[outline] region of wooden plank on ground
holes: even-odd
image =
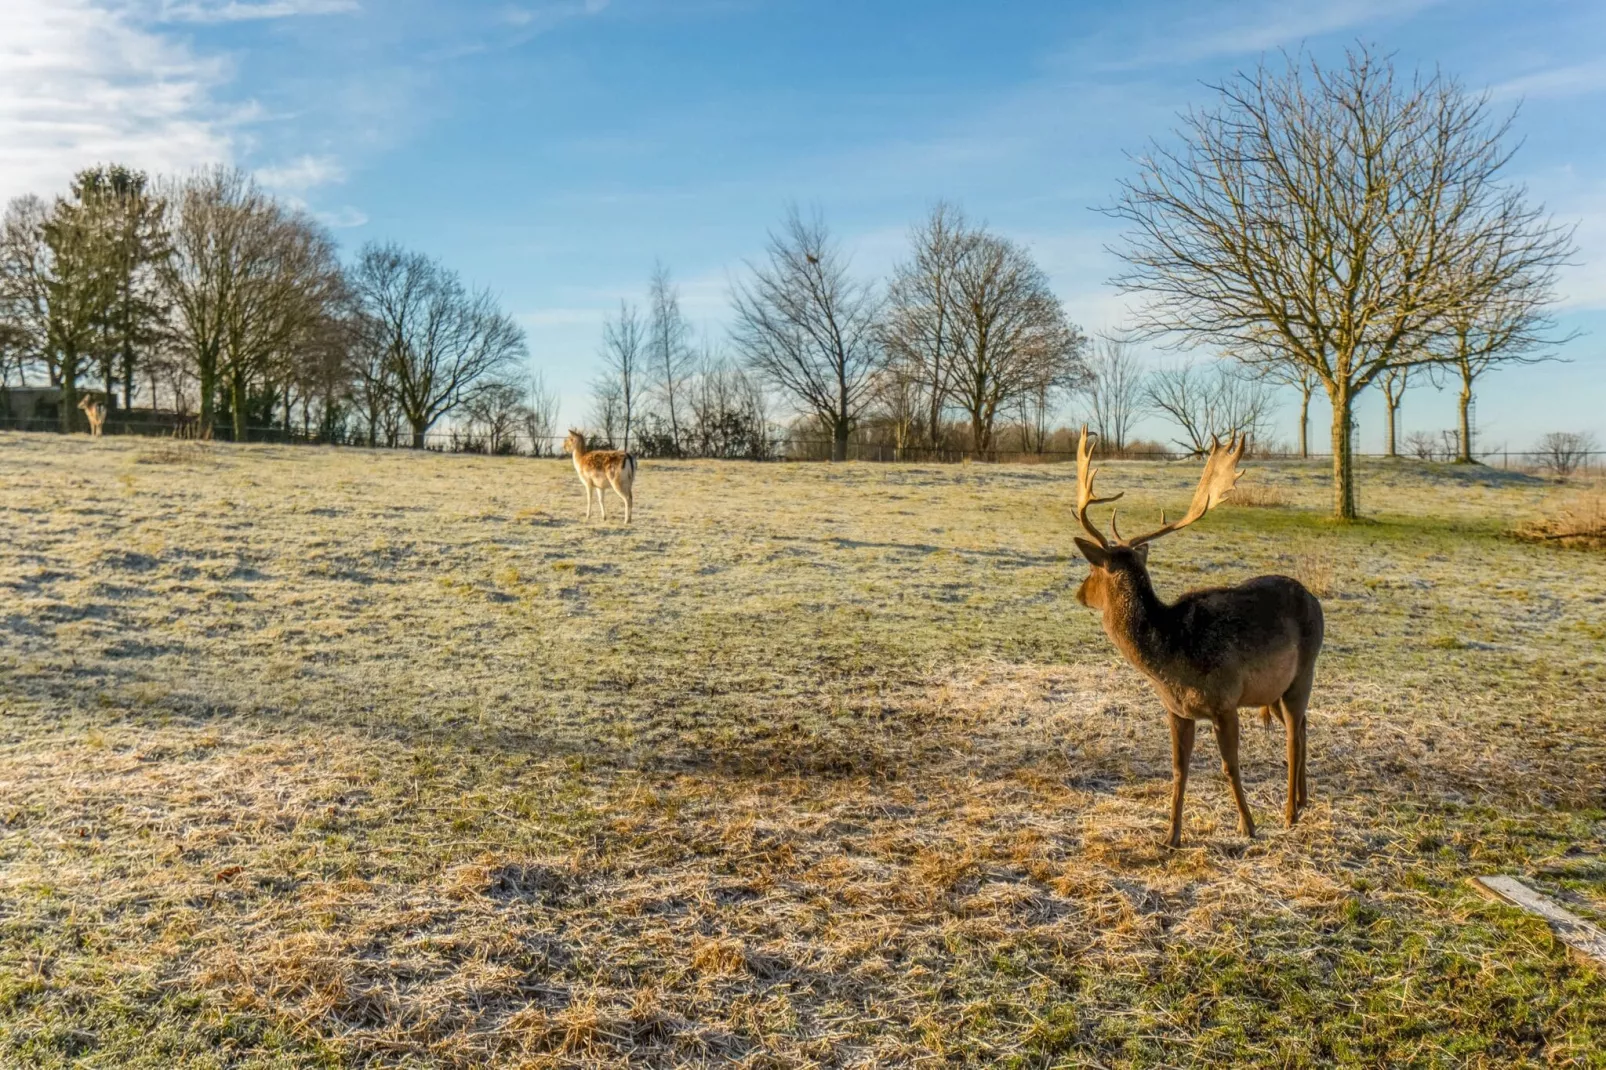
[[[1515,878],[1501,875],[1473,877],[1470,882],[1475,890],[1489,898],[1515,906],[1544,920],[1568,948],[1574,957],[1596,967],[1606,969],[1606,933],[1590,922],[1570,912],[1553,899],[1533,890]]]

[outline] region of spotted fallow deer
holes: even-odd
[[[633,486],[637,465],[636,458],[628,452],[617,450],[587,450],[583,432],[571,429],[563,444],[564,451],[570,453],[587,497],[586,519],[590,520],[593,489],[604,521],[607,517],[603,490],[609,486],[625,502],[625,523],[630,522],[633,505]]]
[[[100,437],[106,416],[106,408],[105,404],[95,399],[90,395],[86,394],[81,397],[78,406],[85,414],[89,423],[89,432],[92,437]]]
[[[1092,567],[1076,596],[1082,604],[1102,611],[1104,629],[1128,661],[1150,679],[1170,717],[1173,777],[1168,847],[1180,846],[1183,802],[1197,721],[1211,721],[1239,815],[1239,832],[1253,838],[1254,824],[1239,774],[1240,708],[1261,707],[1265,722],[1275,714],[1285,727],[1288,776],[1286,823],[1292,827],[1307,801],[1306,772],[1307,709],[1323,635],[1321,603],[1296,580],[1280,575],[1260,576],[1233,587],[1191,591],[1168,605],[1155,594],[1147,570],[1148,543],[1195,523],[1228,494],[1236,483],[1247,440],[1233,436],[1225,446],[1215,440],[1190,507],[1182,518],[1143,535],[1124,540],[1111,513],[1109,540],[1088,518],[1088,508],[1123,496],[1094,497],[1090,437],[1084,426],[1079,444],[1077,518],[1089,537],[1074,540]]]

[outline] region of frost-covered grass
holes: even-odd
[[[1321,592],[1329,627],[1311,714],[1311,810],[1294,831],[1281,828],[1281,737],[1251,725],[1243,767],[1262,836],[1242,841],[1209,738],[1197,749],[1182,851],[1163,850],[1170,748],[1162,712],[1072,595],[1079,579],[1070,467],[643,463],[634,525],[581,523],[585,502],[571,468],[554,461],[0,434],[0,1066],[718,1065],[1603,1064],[1606,979],[1567,959],[1543,928],[1466,890],[1469,874],[1515,872],[1600,918],[1606,904],[1606,555],[1510,540],[1512,522],[1568,493],[1526,477],[1405,462],[1362,466],[1363,524],[1333,526],[1320,465],[1252,465],[1259,506],[1228,507],[1155,547],[1150,567],[1163,594],[1279,570]],[[1111,463],[1100,476],[1130,530],[1187,502],[1196,467]]]

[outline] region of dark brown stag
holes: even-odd
[[[1155,594],[1147,570],[1148,543],[1196,522],[1228,494],[1236,482],[1247,441],[1234,435],[1227,445],[1214,442],[1188,512],[1178,520],[1134,538],[1123,540],[1110,514],[1111,540],[1087,519],[1089,507],[1119,499],[1094,497],[1090,437],[1084,426],[1079,444],[1077,517],[1090,538],[1074,540],[1092,567],[1077,596],[1080,603],[1102,611],[1104,628],[1128,661],[1149,678],[1169,714],[1172,742],[1173,782],[1169,846],[1180,845],[1182,808],[1197,721],[1212,723],[1239,815],[1239,832],[1252,838],[1255,827],[1239,774],[1240,708],[1261,706],[1265,720],[1277,715],[1285,727],[1288,771],[1287,824],[1293,825],[1306,802],[1306,713],[1324,631],[1321,604],[1296,579],[1274,575],[1257,577],[1235,587],[1192,591],[1168,606]]]

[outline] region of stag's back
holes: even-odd
[[[1230,588],[1215,588],[1189,592],[1177,600],[1170,616],[1170,647],[1183,655],[1177,669],[1187,685],[1240,692],[1234,697],[1242,706],[1273,703],[1290,685],[1295,677],[1312,666],[1323,642],[1324,624],[1320,602],[1294,578],[1269,574]]]

